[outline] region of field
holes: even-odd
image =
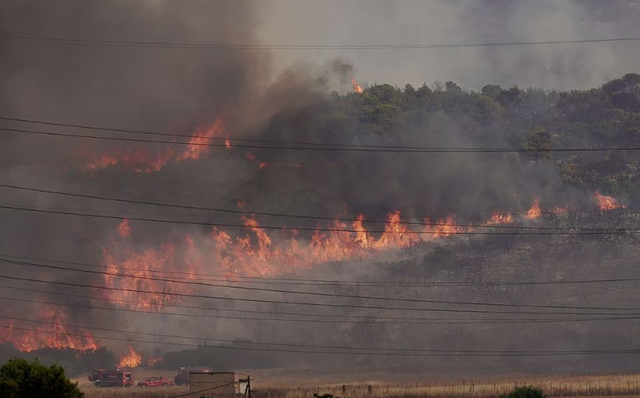
[[[330,393],[336,397],[357,398],[363,397],[386,398],[426,398],[495,397],[510,391],[514,386],[531,385],[542,387],[547,395],[551,397],[633,396],[640,396],[640,374],[629,374],[625,375],[596,375],[553,377],[525,377],[470,379],[453,382],[419,382],[403,383],[361,382],[357,384],[312,384],[300,379],[300,386],[294,386],[289,379],[283,384],[284,379],[275,378],[270,380],[268,376],[261,381],[257,376],[253,386],[256,391],[254,395],[259,398],[313,398],[314,393],[321,395]],[[94,388],[87,380],[77,379],[88,398],[126,397],[139,398],[166,398],[189,392],[187,387],[150,388],[148,389],[135,387],[123,389],[107,388]],[[147,372],[136,373],[136,379],[140,380],[151,375]],[[152,374],[173,377],[174,373],[160,371]],[[414,380],[420,380],[415,375]]]
[[[163,398],[183,394],[188,392],[188,387],[180,386],[145,388],[140,387],[118,388],[99,388],[92,385],[85,376],[72,379],[72,381],[77,382],[85,394],[85,398],[106,398],[111,397],[134,398]],[[146,370],[141,371],[135,370],[134,377],[136,383],[146,378],[153,376],[165,376],[173,379],[176,373],[175,371],[157,371],[153,372]]]

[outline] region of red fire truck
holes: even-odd
[[[88,380],[94,383],[96,387],[128,387],[134,385],[134,376],[132,370],[121,369],[117,368],[112,370],[100,369],[93,372],[88,375]]]

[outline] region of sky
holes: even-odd
[[[573,40],[640,36],[640,29],[633,22],[640,8],[636,1],[540,0],[403,0],[393,1],[375,0],[325,1],[303,0],[264,0],[257,35],[262,42],[272,44],[436,44],[492,42]],[[467,89],[479,89],[487,84],[554,89],[577,89],[598,86],[625,73],[638,72],[637,42],[628,42],[481,48],[362,50],[313,50],[301,51],[279,50],[273,55],[277,71],[294,63],[322,64],[338,57],[354,65],[357,79],[364,84],[389,83],[397,86],[430,84],[436,81],[454,81]]]

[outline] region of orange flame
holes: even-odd
[[[98,348],[98,345],[92,334],[86,329],[70,327],[64,325],[69,317],[65,314],[55,310],[39,316],[39,323],[9,321],[5,323],[0,323],[0,342],[5,343],[11,343],[17,349],[24,352],[28,352],[43,348],[69,348],[79,350],[94,350]]]
[[[509,213],[505,213],[497,212],[492,214],[491,219],[484,225],[488,225],[488,226],[492,225],[509,224],[513,223],[513,218],[511,214]]]
[[[267,164],[266,162],[262,162],[256,159],[255,155],[253,153],[249,152],[248,152],[246,153],[245,154],[245,158],[251,161],[256,163],[260,169],[264,168],[268,165]]]
[[[626,206],[618,203],[617,199],[610,196],[601,195],[598,191],[595,191],[594,196],[599,206],[600,210],[604,211],[609,210],[622,209],[626,208]]]
[[[196,130],[193,137],[189,140],[189,144],[184,152],[176,158],[179,161],[190,159],[196,160],[201,158],[208,153],[210,148],[207,145],[211,143],[211,139],[219,135],[222,131],[221,121],[219,119],[212,124],[212,125]]]
[[[369,235],[363,224],[364,219],[364,215],[360,214],[353,223],[353,228],[356,232],[355,242],[364,248],[370,248],[371,237]]]
[[[150,357],[149,359],[148,357],[147,364],[148,366],[152,366],[162,362],[163,360],[163,358],[161,357]]]
[[[134,368],[138,366],[142,363],[142,359],[141,355],[137,353],[133,347],[129,343],[128,345],[127,352],[121,357],[117,367],[128,368]]]
[[[227,137],[225,141],[225,147],[228,149],[232,148],[232,145],[230,139]]]
[[[157,276],[161,273],[177,271],[183,273],[188,267],[188,275],[179,278],[185,281],[196,280],[198,273],[212,273],[211,265],[218,267],[216,271],[227,275],[264,276],[285,274],[300,268],[307,268],[319,263],[369,258],[384,250],[400,249],[475,230],[473,226],[460,225],[454,216],[432,221],[424,218],[425,226],[421,231],[413,231],[403,219],[399,210],[388,214],[383,230],[378,232],[368,231],[365,225],[365,217],[361,213],[349,225],[337,219],[329,223],[326,231],[315,230],[309,238],[300,237],[296,230],[283,228],[279,234],[269,234],[253,216],[244,217],[246,233],[234,236],[222,229],[214,228],[209,236],[195,239],[187,235],[182,245],[165,244],[156,249],[148,248],[141,250],[127,246],[127,240],[119,239],[114,240],[112,246],[103,249],[103,260],[109,271],[109,275],[105,276],[105,284],[109,287],[144,290],[152,293],[137,293],[119,290],[109,290],[104,294],[117,305],[151,311],[159,311],[178,300],[172,293],[189,293],[191,288],[175,282],[135,278]],[[495,212],[482,226],[513,224],[517,220],[511,213]],[[535,198],[530,209],[517,219],[529,220],[538,218],[543,214],[539,198]],[[550,212],[565,213],[569,208],[556,208]],[[120,278],[124,273],[134,278]],[[245,202],[239,202],[238,207],[243,208]]]
[[[531,219],[535,219],[541,216],[541,210],[539,205],[540,199],[541,198],[536,198],[532,206],[524,216],[523,214],[523,218],[531,220]]]
[[[430,240],[436,238],[440,238],[450,236],[456,234],[462,233],[471,229],[469,228],[463,227],[456,224],[454,217],[447,217],[446,219],[440,220],[438,222],[431,224],[429,219],[425,217],[425,223],[426,225],[423,234],[426,235],[424,239]]]
[[[129,236],[131,232],[131,228],[129,225],[129,219],[125,218],[117,227],[119,235],[122,237],[127,237]]]
[[[181,284],[174,282],[160,282],[145,278],[158,277],[158,272],[175,271],[184,271],[183,267],[195,250],[192,239],[188,236],[185,240],[186,247],[183,254],[178,254],[173,244],[166,244],[157,249],[146,249],[141,252],[137,252],[127,247],[123,251],[103,249],[103,261],[107,269],[107,273],[104,277],[106,287],[119,290],[105,290],[102,294],[108,299],[121,305],[125,302],[127,307],[147,311],[160,311],[165,305],[177,302],[176,293],[190,293],[190,289]],[[122,248],[126,242],[114,241],[113,248]],[[139,294],[140,290],[145,292]]]
[[[166,164],[170,162],[173,152],[170,148],[160,152],[153,153],[144,151],[139,148],[122,149],[112,150],[111,153],[98,155],[96,159],[87,162],[85,166],[87,170],[94,171],[120,165],[132,169],[136,172],[147,173],[156,172],[162,169]],[[96,157],[95,155],[78,152],[80,157]]]
[[[354,92],[361,94],[365,91],[364,90],[357,82],[355,78],[352,78],[351,80]]]
[[[169,147],[156,148],[152,152],[150,148],[136,147],[130,147],[111,150],[106,153],[98,155],[77,151],[80,158],[93,158],[85,164],[86,169],[90,171],[94,171],[120,165],[138,172],[146,173],[157,172],[164,168],[167,164],[189,160],[197,160],[202,158],[208,154],[210,149],[209,145],[213,139],[223,133],[222,121],[219,118],[210,125],[199,127],[194,133],[187,143],[185,149],[179,150]],[[231,149],[231,144],[228,138],[225,141],[225,146]]]

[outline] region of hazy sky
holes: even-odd
[[[259,36],[265,43],[276,44],[430,44],[521,41],[572,40],[640,35],[640,30],[629,16],[637,12],[637,2],[617,0],[595,2],[588,0],[357,0],[264,0]],[[427,82],[454,80],[468,89],[476,89],[490,83],[551,88],[582,88],[596,86],[625,73],[638,71],[638,42],[616,43],[485,48],[322,51],[279,51],[274,55],[279,66],[301,61],[322,63],[339,56],[355,65],[357,79],[363,83],[420,84]]]

